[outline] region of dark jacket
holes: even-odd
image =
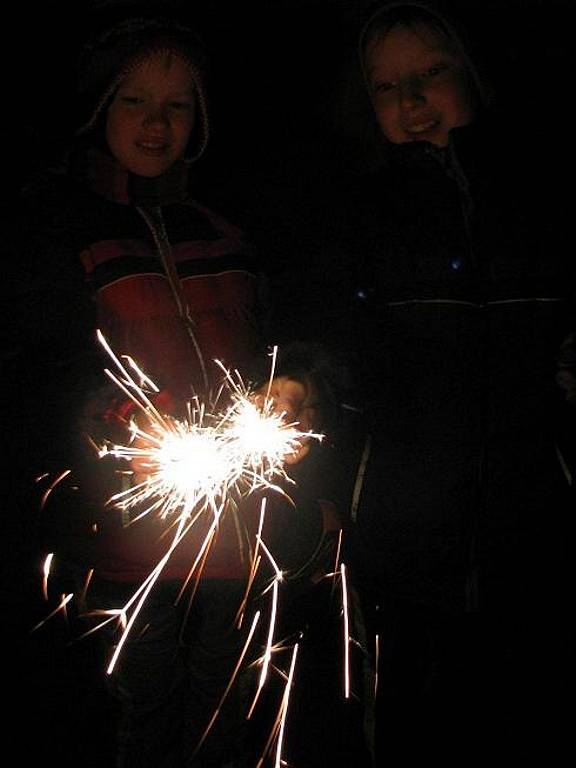
[[[554,202],[546,180],[508,138],[504,127],[485,118],[470,126],[454,130],[452,146],[445,151],[423,142],[390,147],[388,165],[342,192],[345,210],[327,236],[325,254],[331,265],[323,274],[335,277],[326,328],[353,384],[347,395],[363,408],[370,433],[369,458],[363,483],[357,484],[352,508],[354,555],[361,577],[377,589],[427,605],[452,609],[463,608],[472,562],[484,580],[480,593],[520,594],[537,553],[559,546],[566,519],[566,478],[558,460],[556,443],[562,418],[563,399],[554,381],[556,353],[572,322],[574,278],[554,217]]]

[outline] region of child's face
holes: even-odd
[[[125,169],[139,176],[154,178],[162,174],[184,155],[193,126],[195,114],[195,91],[192,76],[186,63],[176,55],[159,51],[133,68],[122,81],[108,110],[106,124],[106,139],[111,153]]]
[[[428,141],[440,147],[447,146],[449,139],[449,130],[467,124],[473,119],[475,101],[466,64],[437,31],[422,22],[410,27],[397,25],[369,47],[366,60],[367,74],[377,120],[384,136],[391,142],[397,144],[415,141]]]

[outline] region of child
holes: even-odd
[[[570,326],[574,277],[558,232],[548,225],[548,201],[536,194],[545,177],[538,174],[534,153],[523,153],[515,123],[507,124],[491,103],[491,94],[451,21],[424,3],[394,3],[377,6],[359,36],[361,68],[381,140],[381,167],[346,187],[343,212],[334,214],[326,252],[332,270],[348,277],[336,289],[344,331],[335,335],[341,344],[349,336],[348,359],[370,426],[353,499],[353,566],[371,634],[381,638],[376,738],[377,765],[438,755],[460,761],[475,718],[489,710],[488,739],[497,739],[498,729],[521,728],[537,710],[537,698],[555,694],[546,675],[544,647],[553,656],[547,634],[552,618],[563,616],[568,487],[555,444],[562,404],[554,386],[554,359],[560,343]],[[529,664],[534,694],[519,683],[523,666]],[[468,636],[470,615],[479,611],[481,629]],[[498,708],[499,697],[505,698],[512,712]]]
[[[109,437],[126,422],[130,410],[119,393],[98,387],[104,365],[95,349],[94,330],[98,326],[117,354],[130,355],[162,388],[157,407],[178,417],[196,392],[206,399],[222,379],[214,358],[254,379],[253,364],[263,353],[259,319],[262,280],[240,231],[189,197],[190,164],[203,153],[208,137],[203,51],[193,32],[170,20],[138,17],[118,23],[87,46],[80,67],[80,93],[86,109],[70,171],[53,190],[29,200],[28,220],[32,228],[31,267],[38,290],[30,289],[35,298],[44,296],[37,346],[46,363],[45,376],[67,401],[49,411],[65,436],[73,430],[81,413],[85,429],[92,437]],[[227,684],[248,630],[236,631],[235,618],[244,594],[250,562],[250,515],[241,516],[224,515],[204,566],[189,621],[184,625],[187,597],[174,605],[207,530],[202,520],[170,557],[123,650],[112,680],[122,705],[116,761],[122,766],[221,765],[243,754],[247,688],[242,675],[200,753],[194,752]],[[95,583],[87,595],[91,608],[119,608],[129,599],[167,551],[166,526],[153,514],[123,529],[119,515],[101,509],[112,491],[108,470],[91,457],[79,460],[64,437],[52,461],[74,460],[81,491],[56,490],[51,508],[57,511],[69,501],[71,512],[65,537],[56,539],[57,552],[73,567],[95,569]],[[271,388],[278,407],[307,429],[317,420],[321,383],[300,361],[291,372],[281,366]],[[323,511],[317,502],[306,503],[305,499],[290,521],[288,567],[306,572],[308,557],[321,550]],[[101,518],[96,537],[86,536],[94,516]],[[307,444],[291,460],[296,464],[311,448]],[[19,328],[29,350],[31,335]],[[306,482],[299,467],[293,471]]]

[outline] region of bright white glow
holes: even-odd
[[[48,600],[48,580],[54,555],[54,553],[49,553],[46,557],[43,566],[43,595],[45,600]]]

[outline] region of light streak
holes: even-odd
[[[261,757],[256,765],[256,768],[261,768],[270,750],[270,748],[276,737],[277,740],[274,768],[279,768],[282,764],[281,754],[286,720],[287,716],[290,692],[292,687],[294,672],[299,645],[296,643],[293,648],[289,672],[286,678],[286,682],[282,698],[275,721]]]
[[[111,675],[131,629],[148,595],[175,549],[195,522],[189,522],[186,526],[186,520],[182,517],[179,521],[178,530],[168,550],[134,594],[121,610],[124,616],[133,603],[137,601],[137,605],[128,621],[109,663],[106,673]],[[219,513],[213,521],[211,527],[202,544],[196,558],[191,567],[190,574],[193,573],[198,564],[202,560],[205,550],[210,544],[214,532],[219,521]]]
[[[120,608],[121,609],[97,609],[90,611],[90,615],[95,616],[106,616],[108,617],[92,628],[84,633],[73,642],[76,642],[85,638],[95,633],[105,626],[113,621],[119,621],[122,627],[126,628],[126,616],[124,610]]]
[[[90,568],[86,576],[85,582],[79,597],[79,602],[83,607],[86,603],[86,597],[88,589],[94,574],[94,569]]]
[[[350,699],[350,650],[349,646],[350,642],[348,604],[347,584],[346,575],[346,566],[342,562],[341,567],[342,599],[343,609],[344,644],[344,694],[346,699]]]
[[[334,561],[334,566],[332,572],[325,574],[323,578],[332,578],[331,594],[333,595],[336,588],[336,577],[339,570],[339,564],[342,546],[343,535],[343,531],[341,528],[338,533],[338,538]]]
[[[277,744],[275,768],[280,768],[281,762],[281,755],[285,725],[288,709],[289,701],[297,655],[299,645],[297,642],[294,647],[292,656],[291,663],[282,703],[282,715],[279,735]]]
[[[64,616],[66,616],[65,607],[70,601],[74,596],[73,592],[65,596],[63,594],[61,601],[57,607],[41,621],[32,628],[31,632],[35,632],[56,614],[61,611],[63,612]]]
[[[266,510],[267,498],[263,496],[261,504],[258,529],[256,537],[256,544],[252,558],[252,562],[244,595],[237,613],[235,621],[240,629],[241,627],[248,598],[261,561],[261,557],[258,552],[262,533]]]
[[[338,570],[338,563],[339,563],[342,546],[343,531],[341,528],[338,533],[338,541],[335,555],[334,564],[334,571]]]
[[[53,481],[44,493],[41,499],[40,504],[40,508],[43,509],[50,495],[56,486],[66,477],[71,474],[71,470],[69,469],[61,472]],[[45,474],[38,479],[42,479],[48,475]]]
[[[43,576],[42,589],[43,595],[45,600],[48,600],[48,580],[50,572],[52,562],[54,557],[54,553],[49,553],[46,557],[44,561],[43,568]]]
[[[374,687],[374,699],[376,699],[377,695],[379,679],[379,659],[380,651],[379,634],[375,634],[375,664]]]
[[[254,699],[248,713],[247,718],[250,719],[259,697],[266,681],[272,654],[274,632],[276,619],[278,600],[278,584],[282,581],[283,575],[270,552],[260,537],[256,540],[259,542],[263,550],[269,559],[272,566],[275,571],[275,576],[272,582],[272,600],[269,625],[267,641],[264,654],[260,662],[262,667],[258,687]]]
[[[237,676],[253,636],[261,614],[258,610],[255,615],[249,632],[240,656],[224,692],[198,744],[195,749],[193,754],[196,754],[201,747],[219,714],[223,704]]]

